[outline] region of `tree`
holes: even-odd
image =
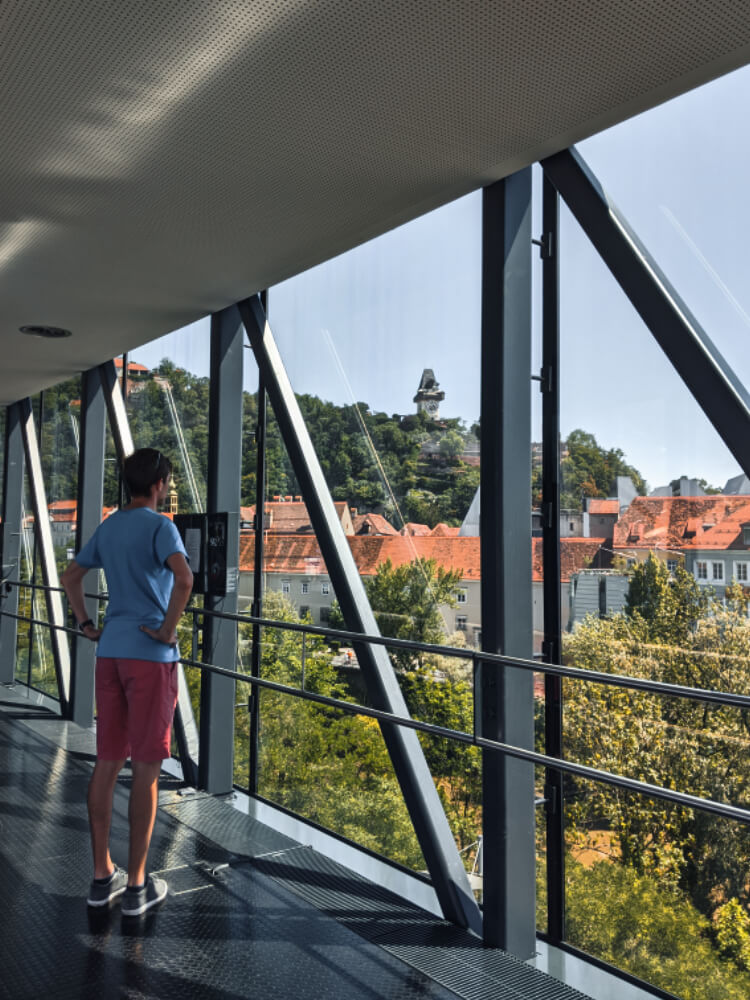
[[[750,800],[750,770],[747,750],[750,743],[750,712],[679,698],[670,698],[602,685],[568,681],[565,685],[565,756],[611,771],[719,801],[741,804]],[[741,604],[723,604],[696,594],[691,584],[677,573],[674,583],[665,582],[665,571],[652,560],[633,576],[639,582],[626,613],[607,620],[587,619],[565,643],[566,662],[581,667],[727,692],[746,692],[750,686],[750,623]],[[743,825],[655,799],[577,781],[572,783],[567,816],[572,830],[583,836],[591,829],[609,829],[613,834],[613,857],[642,874],[651,874],[687,893],[697,907],[708,915],[731,897],[750,905],[750,830]]]
[[[639,494],[646,494],[646,482],[635,468],[626,463],[624,453],[619,449],[606,450],[599,446],[593,434],[577,429],[569,434],[564,444],[567,456],[562,459],[560,467],[562,482],[561,507],[568,509],[582,509],[582,497],[608,497],[618,476],[630,476]]]
[[[390,637],[431,644],[443,642],[445,627],[440,609],[441,605],[456,607],[455,592],[462,575],[460,570],[447,570],[432,559],[418,558],[395,568],[390,559],[378,566],[375,575],[366,579],[365,589],[381,632]],[[422,653],[393,648],[389,652],[398,670],[405,671],[424,665],[426,659]],[[346,628],[338,603],[333,602],[330,623],[332,628]]]
[[[631,571],[625,609],[631,620],[637,623],[645,635],[652,640],[672,644],[688,641],[698,622],[706,613],[708,605],[708,595],[680,563],[671,574],[664,562],[651,553],[645,561],[635,565]]]
[[[259,792],[265,797],[398,862],[421,870],[425,865],[377,721],[318,706],[289,695],[260,690],[260,716]],[[331,662],[333,655],[321,640],[307,635],[304,641],[300,632],[267,628],[262,631],[262,677],[297,688],[304,682],[305,689],[345,700],[349,697]],[[264,616],[283,622],[300,622],[292,604],[280,593],[269,591],[264,598]],[[246,714],[239,716],[235,738],[236,774],[246,781],[249,739],[249,718]],[[251,636],[251,626],[240,626],[241,641],[246,644]]]

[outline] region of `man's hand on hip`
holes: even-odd
[[[142,624],[139,628],[152,639],[169,646],[173,646],[177,644],[177,634],[175,629],[169,630],[163,625],[157,630],[152,629]]]

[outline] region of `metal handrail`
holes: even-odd
[[[581,777],[715,814],[723,817],[750,824],[750,810],[722,803],[614,774],[610,772],[549,756],[484,737],[393,714],[385,711],[319,694],[188,658],[180,658],[183,666],[193,667],[225,676],[255,686],[310,701],[354,715],[361,715],[470,745],[498,751],[521,760]]]
[[[461,659],[470,660],[475,668],[481,664],[492,664],[616,687],[710,703],[726,707],[750,710],[750,695],[709,690],[636,677],[585,669],[458,647],[444,646],[391,637],[339,630],[308,624],[285,622],[248,615],[190,606],[185,609],[185,614],[206,615],[239,623],[271,628],[278,628],[326,637],[341,642],[366,643]],[[63,589],[15,581],[4,581],[6,583],[46,590]],[[54,628],[62,627],[24,617],[23,619]],[[107,599],[107,595],[85,595],[99,599]],[[0,615],[11,613],[0,611]]]
[[[61,585],[56,587],[31,581],[23,581],[8,579],[2,581],[3,586],[9,586],[13,585],[29,589],[38,589],[50,592],[60,592],[64,593],[64,589]],[[99,600],[108,600],[109,594],[105,592],[103,593],[84,593],[84,597],[87,597]]]
[[[201,608],[188,607],[186,613],[203,614],[247,624],[271,628],[278,628],[324,636],[338,641],[345,640],[352,643],[363,642],[469,660],[476,665],[486,663],[522,669],[536,673],[551,674],[590,682],[660,694],[671,697],[679,697],[743,709],[750,709],[750,695],[714,691],[634,677],[578,668],[458,647],[443,646],[407,640],[332,629],[320,626],[291,623]]]
[[[673,803],[744,823],[750,824],[750,810],[614,774],[608,771],[550,756],[478,735],[429,723],[325,695],[246,674],[217,665],[182,657],[183,665],[234,679],[253,687],[264,688],[350,714],[370,717],[384,723],[396,725],[485,749],[494,750],[529,763]],[[484,662],[539,670],[539,665],[531,661],[462,649],[361,634],[235,614],[194,607],[186,609],[192,616],[207,615],[248,624],[297,632],[319,634],[338,639],[346,638],[358,642],[372,642],[470,659],[477,665]],[[78,630],[6,611],[0,611],[2,615],[76,635]],[[658,694],[662,688],[687,698],[693,690],[708,696],[701,700],[715,700],[712,692],[648,682]],[[572,676],[597,681],[598,673],[564,667],[565,671],[575,670]],[[750,697],[724,695],[739,699],[739,707],[750,707]],[[602,674],[602,678],[606,683],[612,675]],[[621,678],[629,683],[639,678]]]

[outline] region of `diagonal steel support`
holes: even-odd
[[[178,672],[178,699],[174,722],[174,729],[185,781],[194,787],[198,782],[199,737],[183,667],[179,663]],[[113,360],[100,366],[99,371],[112,433],[119,464],[135,450],[127,416],[125,404]]]
[[[577,150],[571,148],[541,161],[545,174],[563,198],[586,234],[642,318],[681,378],[746,474],[750,475],[750,395],[629,225],[609,199],[596,178]]]
[[[277,421],[348,629],[377,636],[379,630],[350,549],[340,524],[316,454],[259,298],[255,297],[239,303],[239,310]],[[383,736],[442,909],[446,919],[482,934],[481,917],[416,733],[396,726],[382,725]],[[408,712],[385,647],[357,644],[357,656],[372,704],[376,707],[405,716]]]
[[[71,663],[70,651],[66,634],[58,628],[66,624],[50,524],[48,507],[42,473],[41,459],[32,406],[30,398],[26,397],[18,403],[29,487],[34,518],[34,528],[42,571],[43,582],[46,588],[45,593],[48,621],[55,627],[50,630],[50,641],[57,682],[62,717],[68,716],[69,706]]]
[[[7,407],[6,414],[3,488],[2,527],[2,573],[4,578],[21,580],[21,563],[24,456],[20,411],[17,403]],[[0,683],[13,683],[15,675],[18,620],[9,616],[0,618]],[[19,605],[19,588],[11,585],[9,593],[1,595],[1,609],[11,615],[17,614]]]

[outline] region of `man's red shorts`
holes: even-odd
[[[97,755],[99,759],[108,760],[157,761],[170,757],[170,734],[178,691],[178,671],[176,662],[168,663],[131,659],[97,657],[95,687],[97,714]]]

